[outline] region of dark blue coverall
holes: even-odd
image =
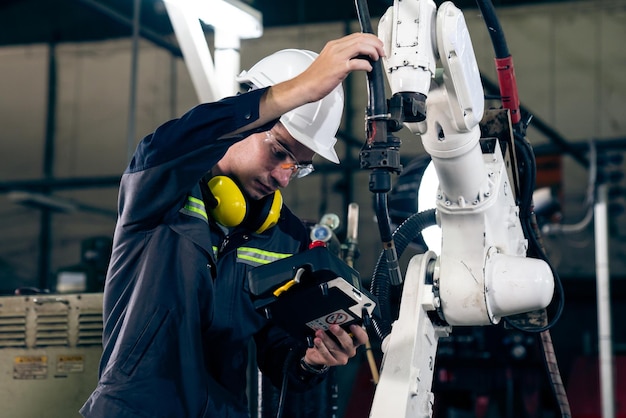
[[[118,205],[119,215],[114,235],[113,249],[104,291],[104,320],[103,349],[98,386],[80,411],[83,416],[93,418],[130,417],[171,418],[220,417],[248,417],[246,394],[246,372],[250,339],[256,340],[258,366],[278,386],[286,369],[290,389],[305,390],[325,378],[301,370],[298,361],[307,349],[255,312],[248,290],[247,273],[251,268],[297,253],[307,247],[308,235],[302,223],[284,205],[278,225],[259,235],[241,228],[225,232],[206,214],[199,181],[222,157],[229,146],[251,133],[222,138],[228,134],[258,119],[260,98],[265,88],[216,102],[196,106],[180,118],[165,123],[141,141],[121,180]],[[286,358],[296,358],[288,367],[284,366]],[[257,130],[268,130],[272,123]]]

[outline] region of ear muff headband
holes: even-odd
[[[278,221],[282,207],[283,201],[282,195],[278,189],[272,194],[263,199],[268,199],[267,209],[266,213],[259,218],[263,221],[259,227],[255,232],[260,233],[276,225]]]
[[[234,227],[239,225],[243,225],[257,233],[261,233],[277,224],[283,204],[283,199],[279,190],[264,198],[259,201],[248,202],[243,193],[234,180],[226,176],[215,176],[208,181],[207,185],[216,202],[215,206],[208,209],[212,218],[222,225],[228,227]]]

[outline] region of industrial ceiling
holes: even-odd
[[[140,11],[139,20],[142,35],[157,42],[173,33],[163,2],[152,0],[4,0],[0,4],[0,45],[26,44],[56,42],[78,42],[129,36],[136,9]],[[268,27],[349,20],[356,19],[355,1],[313,0],[248,0],[247,3],[262,13],[264,27]],[[370,0],[368,4],[370,14],[373,18],[381,15],[392,1]],[[525,4],[546,3],[545,0],[532,1],[516,0],[494,0],[493,5],[498,8]],[[454,3],[462,9],[476,7],[475,0],[461,0]],[[549,3],[563,2],[560,0]],[[109,18],[103,20],[103,15]]]

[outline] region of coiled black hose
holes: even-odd
[[[381,341],[391,333],[391,324],[395,318],[392,316],[390,299],[391,287],[389,277],[389,270],[387,266],[387,260],[383,251],[381,253],[375,267],[370,286],[371,293],[378,298],[381,314],[381,318],[372,318],[372,326],[378,337]],[[408,218],[393,232],[392,236],[396,246],[396,250],[399,257],[418,234],[426,228],[431,226],[436,225],[436,213],[435,209],[432,209],[414,214]]]

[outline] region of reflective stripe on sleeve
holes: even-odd
[[[188,196],[188,200],[184,207],[180,209],[180,212],[187,215],[201,219],[208,223],[208,217],[204,203],[201,199],[196,198],[192,196]]]

